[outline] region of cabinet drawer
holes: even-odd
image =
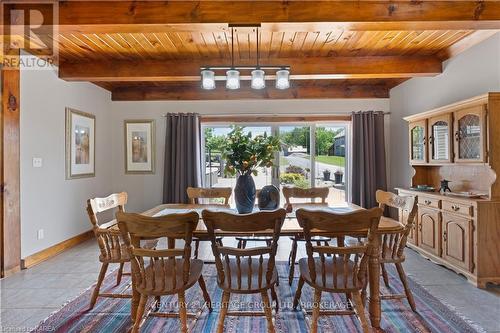
[[[439,203],[440,205],[440,200],[435,198],[430,197],[426,197],[419,195],[418,198],[418,203],[420,206],[427,207],[440,208]]]
[[[442,201],[442,209],[445,211],[451,212],[463,215],[472,216],[473,216],[473,206],[470,204],[452,202],[446,201]]]

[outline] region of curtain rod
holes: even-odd
[[[310,114],[305,116],[298,114],[268,114],[262,113],[256,114],[258,113],[252,114],[221,114],[209,113],[199,114],[200,117],[221,117],[219,118],[240,116],[251,117],[253,116],[258,117],[302,117],[335,116],[350,116],[353,112],[349,113],[345,113],[323,114]],[[373,111],[379,113],[383,113],[383,115],[390,115],[392,112]],[[194,113],[178,112],[170,112],[173,114],[192,114]],[[169,113],[163,115],[165,118]],[[358,112],[367,112],[365,111],[355,111]]]

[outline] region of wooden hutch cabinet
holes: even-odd
[[[413,229],[409,236],[408,246],[416,250],[424,256],[463,275],[471,282],[480,287],[484,288],[488,282],[500,284],[500,180],[496,182],[497,174],[500,170],[500,93],[489,93],[480,96],[405,118],[409,124],[409,161],[413,168],[414,174],[410,181],[411,189],[398,188],[399,194],[416,196],[418,205],[418,211]],[[418,185],[427,185],[439,189],[442,179],[449,180],[452,192],[481,194],[480,198],[442,194],[438,192],[424,192],[415,190]],[[400,221],[405,222],[407,212],[399,211]]]

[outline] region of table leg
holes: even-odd
[[[370,255],[368,271],[369,271],[369,312],[370,316],[371,326],[375,328],[380,328],[381,314],[380,287],[380,268],[378,252],[378,246],[376,251]]]

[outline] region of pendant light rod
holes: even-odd
[[[259,31],[257,26],[256,31],[256,38],[257,46],[256,44],[257,56],[257,69],[259,69],[259,55],[260,57],[259,50]]]
[[[231,27],[231,58],[231,67],[234,68],[234,29],[235,28]]]

